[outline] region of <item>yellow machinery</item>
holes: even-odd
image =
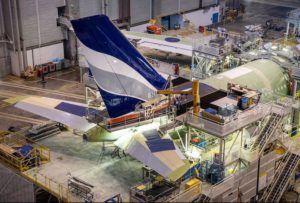
[[[173,91],[171,86],[170,89],[164,90],[160,90],[157,92],[158,94],[171,95],[177,94],[184,95],[193,95],[193,114],[198,115],[200,111],[200,103],[199,86],[199,80],[194,80],[192,83],[192,90],[186,91]]]
[[[37,143],[35,143],[22,135],[21,135],[17,133],[12,133],[14,134],[5,134],[1,135],[0,140],[0,161],[2,161],[7,164],[11,167],[18,170],[18,171],[23,172],[30,169],[50,161],[50,150],[47,148]],[[20,153],[17,149],[22,147],[23,146],[28,146],[32,147],[32,148],[29,153],[25,156]]]

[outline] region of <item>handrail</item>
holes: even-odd
[[[12,133],[14,134],[9,134],[4,136],[0,138],[0,143],[5,145],[9,147],[14,146],[23,146],[29,144],[34,148],[29,152],[31,153],[26,156],[26,157],[19,156],[14,153],[8,153],[7,151],[0,149],[0,159],[16,169],[22,172],[46,162],[50,162],[50,150],[47,148],[28,139],[19,133]]]
[[[30,180],[47,191],[51,193],[55,196],[61,200],[65,202],[70,202],[71,199],[69,198],[71,197],[69,189],[61,184],[50,178],[45,175],[41,174],[42,173],[35,172],[29,171],[31,172],[24,172],[23,175]]]
[[[111,129],[115,127],[124,126],[129,125],[127,124],[139,123],[143,121],[152,120],[161,116],[169,116],[174,114],[175,113],[173,109],[171,110],[168,109],[170,108],[166,108],[163,112],[155,113],[151,113],[151,115],[147,117],[142,117],[141,115],[147,110],[141,111],[140,110],[139,114],[138,118],[133,119],[129,119],[125,118],[125,120],[121,122],[115,124],[111,124],[107,121],[109,121],[109,118],[104,118],[104,121],[99,124],[99,125],[103,126],[108,129]]]

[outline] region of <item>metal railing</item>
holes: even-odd
[[[115,123],[110,123],[110,118],[104,117],[103,118],[103,122],[99,123],[100,126],[102,126],[107,129],[112,129],[118,127],[125,127],[131,124],[135,124],[139,125],[141,123],[145,121],[152,121],[152,123],[154,119],[157,118],[164,116],[168,116],[170,118],[174,120],[173,116],[175,116],[175,109],[171,108],[173,109],[166,108],[166,109],[160,112],[156,112],[152,113],[148,116],[144,116],[146,111],[147,110],[139,111],[138,116],[138,118],[128,119],[125,116],[125,120],[121,122]],[[162,124],[168,124],[170,119],[167,119],[167,122]]]
[[[17,133],[12,133],[14,134],[3,135],[5,136],[0,137],[0,143],[3,147],[4,148],[0,148],[0,159],[11,167],[18,170],[18,171],[23,172],[27,170],[40,165],[46,163],[50,161],[50,150],[47,148],[39,144],[35,143],[29,139]],[[33,147],[31,151],[25,156],[21,156],[15,149],[15,147],[21,147],[25,145],[29,145]],[[4,147],[7,149],[9,150],[5,150]]]
[[[188,112],[186,117],[184,121],[188,123],[188,124],[201,129],[205,128],[205,130],[216,135],[220,135],[223,136],[228,134],[226,133],[230,133],[248,125],[262,118],[268,110],[270,107],[269,101],[269,103],[261,104],[251,108],[251,109],[247,110],[242,113],[238,113],[234,115],[231,119],[225,120],[221,122],[204,117],[201,115],[196,115],[191,112]]]
[[[64,202],[70,202],[72,201],[70,192],[67,187],[66,187],[52,179],[44,175],[39,173],[33,169],[32,171],[24,172],[23,175],[32,182],[44,189],[52,194],[60,200]]]

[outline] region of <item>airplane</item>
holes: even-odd
[[[97,15],[70,21],[80,44],[81,50],[89,66],[89,72],[96,84],[106,108],[104,112],[98,112],[109,115],[108,124],[113,125],[132,120],[147,119],[150,115],[158,114],[168,108],[170,104],[168,97],[157,93],[174,85],[171,89],[175,92],[188,91],[192,90],[192,82],[181,78],[173,78],[171,83],[166,76],[155,69],[150,64],[128,40],[116,26],[104,15]],[[169,137],[164,137],[167,141],[151,141],[144,132],[140,132],[128,138],[129,142],[136,143],[132,149],[132,145],[124,145],[119,143],[129,143],[124,140],[126,133],[120,133],[120,135],[114,138],[119,146],[131,155],[153,169],[160,172],[165,177],[177,172],[179,170],[181,175],[188,168],[189,164],[186,159],[177,148],[172,145]],[[15,107],[22,109],[49,119],[66,125],[72,128],[85,132],[99,127],[96,123],[92,123],[86,118],[87,104],[85,104],[63,100],[44,97],[31,96],[22,99],[16,102]],[[207,80],[200,83],[199,91],[202,98],[208,95],[214,94],[220,96],[217,91],[223,86],[227,86],[228,81],[234,81],[246,83],[245,77],[250,74],[256,79],[256,73],[260,71],[249,67],[242,67],[242,68],[229,71],[217,76],[211,81]],[[161,162],[163,158],[165,166],[172,164],[167,162],[174,159],[178,160],[178,164],[174,165],[166,174],[154,163],[146,157],[158,158],[157,162]],[[269,61],[261,60],[254,65],[261,67],[261,64],[271,66],[271,70],[277,70],[277,76],[281,78],[281,72],[275,63]],[[168,147],[161,152],[151,151],[152,144],[159,145],[166,142]],[[193,105],[193,95],[186,95],[186,103]],[[253,86],[258,87],[265,84],[256,82],[248,81]],[[257,78],[262,80],[265,79],[263,72]],[[152,156],[138,157],[142,153],[151,155]],[[284,83],[283,79],[280,83],[276,83],[276,87]],[[189,108],[184,108],[180,113],[186,112]],[[100,132],[95,129],[94,134]],[[215,88],[212,83],[216,83]],[[284,91],[284,88],[279,89]]]
[[[136,119],[140,117],[140,108],[146,109],[153,113],[158,112],[166,108],[168,103],[167,97],[155,94],[157,91],[165,89],[168,85],[167,79],[161,74],[156,71],[150,64],[135,48],[109,19],[106,15],[98,15],[71,21],[75,33],[79,41],[82,52],[89,66],[90,73],[93,77],[106,107],[106,111],[109,117],[108,123],[111,124],[119,123],[126,120]],[[96,126],[96,124],[90,123],[85,117],[87,105],[83,104],[56,99],[43,97],[28,97],[17,102],[15,106],[19,108],[61,123],[84,132]]]
[[[157,35],[153,36],[152,34],[136,32],[132,31],[126,31],[122,30],[122,33],[130,40],[138,40],[137,42],[138,46],[145,47],[162,51],[170,53],[179,54],[190,57],[192,57],[193,53],[193,40],[176,36],[177,37],[172,37],[164,35]]]
[[[150,64],[136,49],[110,20],[106,15],[97,15],[71,21],[75,33],[80,43],[81,51],[85,58],[89,66],[89,73],[93,77],[106,108],[104,114],[108,114],[110,124],[115,124],[126,120],[130,120],[142,117],[146,119],[149,113],[153,114],[165,110],[169,105],[169,101],[167,96],[157,94],[157,91],[166,89],[169,85],[167,78],[154,69]],[[113,141],[117,140],[119,144],[126,141],[120,139],[125,135],[132,135],[133,146],[124,145],[122,149],[135,158],[159,172],[165,177],[171,176],[176,179],[179,178],[178,173],[182,175],[189,167],[189,163],[186,158],[180,151],[170,138],[166,137],[162,139],[158,136],[154,138],[145,135],[146,127],[142,132],[120,133],[112,138],[108,138],[113,134],[108,134],[107,140]],[[103,133],[101,128],[95,123],[91,123],[86,117],[87,105],[75,102],[44,97],[30,96],[18,101],[15,105],[16,107],[47,118],[84,132],[92,131],[96,134]],[[155,127],[150,126],[152,133],[157,132]],[[146,158],[139,155],[147,154]],[[138,148],[139,153],[136,153]]]

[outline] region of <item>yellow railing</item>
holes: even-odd
[[[45,190],[49,192],[55,196],[59,199],[64,202],[70,202],[71,198],[70,197],[70,193],[67,187],[66,187],[52,179],[44,175],[39,173],[33,169],[33,170],[22,173],[25,177],[26,177],[31,181]]]
[[[50,161],[50,150],[47,148],[39,144],[35,143],[27,138],[19,134],[15,133],[13,134],[8,134],[0,137],[0,143],[2,147],[3,145],[2,149],[0,146],[0,160],[4,161],[7,164],[11,167],[18,170],[18,171],[22,172],[39,165],[46,163]],[[13,153],[16,152],[15,148],[24,146],[25,145],[29,145],[33,147],[29,154],[25,157],[20,156],[18,153]]]
[[[7,133],[0,136],[0,144],[2,148],[0,146],[0,160],[10,167],[20,172],[20,174],[29,180],[55,196],[60,200],[64,202],[70,202],[70,193],[67,187],[44,175],[38,173],[38,166],[49,162],[51,157],[49,149],[25,137],[20,133],[13,133],[7,134]],[[34,147],[26,157],[23,157],[14,149],[23,146],[28,145]]]
[[[70,193],[67,187],[66,187],[52,179],[42,174],[38,173],[38,166],[49,162],[51,157],[49,149],[27,138],[20,133],[11,133],[0,136],[0,145],[2,145],[2,149],[0,146],[0,160],[10,167],[20,172],[20,174],[29,180],[55,196],[60,200],[64,202],[70,202]],[[26,157],[23,157],[14,149],[23,146],[28,145],[34,147]]]

